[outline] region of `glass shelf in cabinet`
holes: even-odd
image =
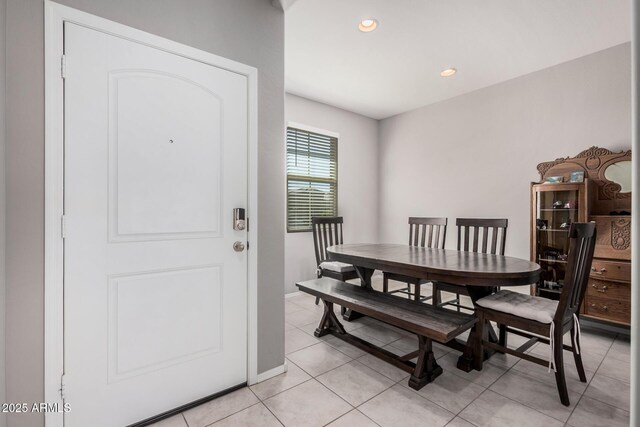
[[[539,258],[539,262],[546,262],[562,264],[567,264],[567,261],[562,260],[552,259]]]

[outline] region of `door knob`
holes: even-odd
[[[235,241],[237,242],[234,242],[233,247],[234,251],[239,252],[245,251],[244,250],[245,248],[245,244],[239,241]]]

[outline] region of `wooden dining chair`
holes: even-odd
[[[437,248],[444,249],[446,238],[447,218],[439,218],[409,217],[408,221],[409,225],[409,245],[431,248]],[[383,292],[388,293],[403,293],[413,297],[417,301],[423,301],[431,299],[431,296],[421,296],[420,289],[422,284],[428,283],[431,281],[399,274],[383,272]],[[388,280],[400,281],[407,284],[406,288],[399,289],[388,291]],[[411,285],[414,285],[414,292],[411,291]]]
[[[357,272],[352,265],[344,263],[329,260],[327,252],[327,247],[339,244],[343,244],[343,217],[312,217],[312,223],[313,241],[317,267],[317,277],[330,277],[338,280],[345,281],[358,278]],[[316,304],[319,304],[319,298],[316,298]]]
[[[578,312],[584,297],[589,277],[596,239],[595,223],[572,223],[569,232],[569,250],[563,286],[559,301],[503,290],[476,301],[476,314],[477,318],[475,342],[477,355],[481,354],[485,347],[516,356],[541,365],[549,365],[549,370],[554,369],[558,391],[563,405],[569,406],[570,402],[564,373],[563,350],[572,351],[578,374],[581,382],[587,382],[580,352],[580,333]],[[517,349],[512,349],[485,339],[485,321],[494,321],[506,326],[507,333],[512,333],[546,343],[550,345],[550,352],[548,361],[523,352],[532,344],[527,343]],[[571,331],[571,346],[563,344],[563,335]],[[482,357],[476,357],[475,363],[478,370],[482,369]]]
[[[460,251],[482,253],[486,253],[504,255],[507,229],[509,219],[457,218],[456,223],[458,233],[457,242],[457,249]],[[462,305],[460,296],[463,295],[469,296],[465,286],[456,285],[443,282],[434,282],[432,289],[432,299],[435,306],[443,307],[447,305],[451,305],[456,307],[458,312],[462,308],[473,311],[473,307],[466,306]],[[457,296],[454,300],[442,302],[442,291],[453,293]]]

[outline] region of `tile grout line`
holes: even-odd
[[[259,401],[259,404],[262,404],[274,417],[280,424],[284,427],[285,425],[277,416],[266,404],[254,391],[250,389],[250,390],[256,397]]]
[[[468,422],[475,425],[475,424],[471,422],[460,416],[461,413],[470,405],[474,402],[488,390],[510,400],[511,401],[518,404],[521,404],[543,415],[557,420],[563,422],[563,421],[542,412],[537,409],[530,406],[517,401],[496,391],[490,390],[490,386],[491,387],[508,373],[512,371],[516,372],[525,376],[537,382],[546,386],[550,385],[535,377],[525,373],[513,368],[522,360],[518,360],[517,362],[505,369],[503,373],[499,375],[496,379],[485,387],[472,381],[470,381],[462,376],[458,377],[484,388],[481,394],[475,398],[461,410],[454,414],[454,418],[450,422],[457,417],[459,417]],[[585,395],[588,388],[603,362],[606,357],[608,356],[613,344],[620,334],[616,334],[612,341],[609,345],[605,354],[601,360],[587,384],[586,388],[581,392],[573,392],[580,395],[574,407],[571,411],[567,419],[564,423],[566,425],[573,414],[579,403],[584,395]],[[398,381],[394,384],[380,392],[356,407],[353,407],[357,410],[361,406],[382,393],[399,384],[406,380],[406,378]],[[416,392],[416,394],[426,400],[445,410],[450,413],[454,413],[435,402],[434,402],[426,397],[422,396]],[[384,345],[384,347],[393,346],[393,344],[410,336],[405,335]],[[351,357],[353,361],[361,362],[358,360],[366,355],[361,356],[357,358],[354,358],[341,351],[341,350],[334,347],[329,344],[328,345],[339,352],[344,354],[349,357]],[[597,399],[593,399],[598,401],[614,408],[619,409],[623,411],[628,412],[621,408],[619,408],[606,402],[603,402]],[[322,375],[340,367],[345,365],[341,363],[341,365],[319,375],[318,376]],[[302,330],[301,327],[291,325],[294,327],[309,335],[306,331]],[[385,324],[381,321],[379,327],[385,328]],[[601,374],[610,379],[619,380],[619,379],[610,377],[607,375]],[[452,352],[450,351],[440,356],[443,357]],[[365,334],[368,337],[375,338],[377,337]],[[390,328],[386,328],[393,332],[397,332]],[[375,371],[379,374],[387,378],[385,375]],[[497,365],[492,365],[497,368],[501,367]],[[301,349],[300,350],[310,347],[310,345]],[[367,326],[369,325],[365,324],[359,327]],[[311,377],[317,380],[312,374]],[[317,340],[320,342],[325,342],[321,340]],[[342,398],[338,394],[338,397]],[[324,386],[319,380],[319,382]],[[367,415],[363,413],[363,415]]]
[[[312,377],[310,378],[315,380],[332,393],[352,407],[352,410],[346,413],[356,410],[377,425],[380,425],[377,423],[357,408],[363,405],[370,400],[383,393],[398,384],[402,381],[406,380],[406,377],[392,384],[388,387],[363,402],[357,406],[352,405],[324,384],[314,376],[293,362],[293,363],[306,373]],[[323,375],[332,371],[348,363],[355,361],[365,366],[367,366],[358,360],[368,354],[366,353],[356,358],[350,356],[329,344],[325,343],[333,349],[343,354],[351,359],[350,361],[335,367],[329,370],[318,375],[319,376]],[[393,380],[385,375],[370,368],[371,369],[383,377],[393,381]],[[364,324],[357,328],[352,329],[352,331],[359,329],[368,325]],[[293,326],[305,333],[308,333],[304,331],[299,327]],[[391,342],[395,342],[405,337],[401,337],[395,340]],[[326,424],[330,424],[336,420],[333,420]],[[323,340],[317,340],[320,342],[324,342]],[[337,419],[347,414],[343,414]]]
[[[569,422],[580,402],[586,393],[602,364],[606,358],[612,346],[619,334],[616,334],[613,339],[606,352],[604,356],[598,365],[594,372],[594,374],[588,382],[587,380],[587,386],[576,403],[565,423],[565,425],[570,425]],[[613,407],[613,405],[608,405]]]
[[[264,401],[259,398],[258,398],[260,401],[274,416],[283,426],[287,426],[286,425],[283,421],[278,418],[276,414],[272,411],[266,403],[265,401],[277,396],[296,387],[300,386],[311,381],[316,379],[313,377],[310,378],[296,385],[291,387],[265,399]]]
[[[236,412],[235,412],[217,420],[209,424],[207,424],[203,427],[210,427],[217,423],[233,416],[237,414],[253,407],[257,405],[263,403],[260,401],[258,402],[253,404]]]
[[[393,383],[393,384],[363,402],[356,407],[354,408],[357,410],[377,425],[380,425],[359,409],[361,407],[378,396],[389,390],[404,381],[408,379],[406,377],[402,379],[397,381],[396,381],[389,379],[394,382]],[[380,375],[384,376],[383,374],[379,373]],[[388,377],[385,376],[385,378],[388,378]]]
[[[331,393],[335,394],[341,399],[351,406],[353,410],[358,408],[352,405],[336,393],[334,392],[325,385],[314,376],[309,373],[305,371],[299,366],[293,362],[290,363],[292,363],[309,375],[310,375],[311,378],[301,383],[286,390],[284,390],[280,392],[275,395],[274,396],[283,392],[291,389],[298,386],[311,380],[315,380],[330,391]],[[317,376],[323,375],[336,369],[340,367],[345,365],[343,364],[319,375]],[[357,361],[356,359],[352,358],[352,360],[346,363],[350,363],[353,361]],[[386,378],[389,378],[381,374],[379,374]],[[339,418],[343,416],[347,414],[344,414],[337,418]],[[372,421],[376,424],[378,425],[380,424],[375,423],[375,421],[371,420]],[[392,387],[396,383],[394,383],[393,385],[388,388]],[[382,390],[385,391],[389,388]],[[365,415],[366,416],[367,415],[363,413],[363,415]],[[332,422],[336,420],[332,420],[331,422]],[[269,397],[269,398],[273,397],[273,396]],[[367,365],[362,364],[365,366]],[[358,412],[362,413],[361,411]],[[362,362],[357,362],[360,363]]]
[[[432,403],[448,412],[453,414],[455,419],[455,417],[459,416],[457,415],[463,410],[470,404],[477,399],[477,397],[471,400],[462,410],[457,413],[456,413],[436,402],[432,400],[425,396],[420,395],[417,390],[415,390],[409,387],[405,387],[407,389],[413,392],[420,397]],[[487,389],[478,384],[475,384],[468,380],[458,377],[466,381],[470,384],[473,384],[482,388],[484,388],[483,392],[479,394],[481,395]],[[428,382],[424,387],[428,386]],[[404,386],[403,385],[400,386],[404,387]]]
[[[500,379],[512,370],[519,372],[513,368],[519,363],[525,359],[519,359],[518,361],[506,369],[504,373],[497,378],[492,383],[487,386],[486,390],[490,391],[499,395],[515,403],[522,405],[543,415],[557,420],[557,419],[556,418],[544,413],[541,411],[526,404],[520,402],[516,400],[502,394],[494,390],[491,390],[490,387],[497,383]],[[465,419],[465,421],[471,422],[469,421]],[[545,384],[539,381],[538,382]],[[559,420],[558,421],[563,422]]]
[[[332,390],[318,379],[317,377],[312,377],[314,379],[332,393],[338,397],[352,407],[352,410],[357,410],[361,413],[358,409],[360,406],[392,387],[396,385],[395,383],[386,388],[380,392],[376,394],[369,399],[357,406],[352,405],[351,403],[347,401],[343,398],[337,393]],[[318,377],[322,375],[326,374],[340,367],[346,365],[344,364],[332,369],[317,376]],[[357,359],[352,359],[351,361],[346,363],[356,362],[361,364],[366,367],[363,363],[356,360]],[[379,373],[371,368],[369,368],[380,375],[386,378],[383,374]],[[327,425],[334,421],[334,420],[324,425]],[[337,419],[345,415],[344,414],[339,417],[335,419]],[[376,425],[380,425],[372,420]],[[366,414],[362,414],[369,418]]]
[[[453,414],[453,418],[448,422],[450,422],[457,417],[459,413],[461,413],[466,407],[457,413],[455,413],[426,397],[421,395],[414,390],[410,389],[408,390],[412,391],[418,396],[433,404],[449,413]],[[403,387],[400,383],[404,381],[408,378],[405,377],[389,387],[377,394],[373,396],[372,397],[356,407],[353,408],[356,409],[363,405],[367,402],[396,385],[400,385]],[[392,344],[411,336],[405,335],[389,343],[384,345],[384,347],[393,346]],[[515,364],[505,370],[505,372],[496,379],[496,381],[510,370]],[[323,375],[326,373],[330,372],[335,369],[339,367],[345,365],[343,364],[324,373],[319,375]],[[478,384],[474,384],[484,388],[483,392],[480,394],[483,394],[487,389],[488,391],[488,387],[484,387]],[[439,357],[443,357],[452,352],[453,351],[448,351]],[[472,384],[473,384],[473,382],[466,379],[467,378],[459,377],[460,378]],[[359,359],[361,358],[353,358],[354,361],[358,361],[360,364]],[[477,398],[477,396],[475,400],[474,398],[467,406],[469,405],[474,402]],[[371,338],[373,338],[378,339],[375,337],[373,337],[366,334],[363,334]],[[382,323],[379,327],[385,327],[383,322],[379,322]],[[372,326],[370,325],[365,324],[360,327],[368,326]],[[322,384],[322,383],[313,376],[311,377],[315,379]],[[340,352],[340,350],[336,348],[334,349]],[[386,377],[385,375],[378,372],[381,375]],[[388,328],[391,331],[396,332],[389,328]],[[361,357],[367,356],[366,355],[366,354],[362,356]],[[301,331],[305,333],[307,332],[305,331]],[[307,371],[308,375],[312,375],[308,373]],[[330,347],[330,344],[326,344],[329,345]],[[360,328],[355,328],[358,329]]]
[[[345,413],[340,415],[337,417],[322,425],[325,426],[333,422],[352,411],[353,410],[357,408],[351,404],[351,403],[347,401],[335,392],[329,388],[315,377],[311,378],[314,380],[331,393],[336,396],[348,405],[351,409]]]
[[[519,371],[514,367],[523,360],[517,361],[506,369],[493,381],[485,387],[461,376],[458,377],[485,389],[480,394],[459,411],[455,413],[400,383],[407,380],[407,377],[396,381],[370,367],[375,373],[392,381],[392,384],[363,402],[357,406],[351,404],[319,380],[319,377],[354,361],[366,367],[369,367],[359,360],[367,355],[366,353],[358,357],[352,357],[341,350],[310,334],[301,328],[313,324],[313,322],[300,326],[290,325],[294,330],[298,330],[309,336],[316,338],[316,342],[289,353],[289,355],[320,343],[324,343],[339,353],[343,354],[350,360],[315,376],[305,370],[300,366],[292,361],[285,354],[285,359],[310,377],[306,380],[281,391],[262,400],[249,386],[249,390],[259,401],[206,425],[209,427],[223,420],[255,406],[261,404],[269,411],[280,424],[285,425],[265,403],[265,401],[293,388],[314,380],[352,408],[350,410],[327,423],[327,425],[355,410],[375,424],[380,425],[358,409],[363,405],[397,385],[414,392],[418,396],[452,414],[453,418],[445,425],[451,424],[457,417],[471,424],[477,425],[460,415],[466,409],[488,391],[495,393],[513,402],[524,406],[547,417],[562,421],[524,403],[517,401],[490,388],[511,371],[524,376],[546,386],[551,386],[526,372]],[[586,386],[583,392],[572,391],[579,396],[564,425],[569,426],[569,421],[584,396],[616,409],[628,413],[629,411],[596,398],[585,396],[596,375],[601,375],[607,378],[626,383],[626,381],[598,372],[605,360],[610,354],[614,344],[622,334],[617,333],[612,339]],[[402,334],[403,336],[384,345],[384,348],[411,336]],[[297,312],[305,310],[313,313],[315,309],[303,307],[292,301],[291,303],[300,308]],[[397,333],[394,329],[389,328],[382,322],[375,322],[375,325]],[[190,427],[184,412],[180,414],[186,426]],[[353,331],[366,326],[374,326],[365,323],[351,330]],[[443,358],[454,351],[449,351],[439,357]],[[368,337],[378,339],[374,336],[364,334]],[[491,364],[496,368],[501,368],[501,366]]]
[[[498,394],[503,397],[525,406],[544,415],[552,418],[566,425],[573,414],[579,403],[582,398],[595,374],[604,360],[608,351],[607,352],[598,365],[591,380],[588,381],[584,392],[581,393],[573,392],[580,395],[574,407],[569,414],[569,416],[566,421],[563,421],[550,415],[546,414],[539,410],[525,403],[517,401],[495,390],[490,390],[493,392]],[[544,385],[549,386],[549,385],[535,378],[525,374],[519,371],[515,370],[516,372],[520,373],[537,382]],[[521,362],[523,360],[519,360],[509,368],[507,372],[511,370],[516,364]],[[499,380],[495,380],[491,385],[495,384]]]

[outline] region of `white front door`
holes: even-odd
[[[247,254],[233,250],[234,241],[246,243],[246,232],[232,229],[232,209],[247,207],[247,77],[148,46],[66,22],[64,47],[66,56],[64,202],[65,219],[64,324],[65,403],[70,405],[64,424],[71,427],[122,427],[247,381]]]

